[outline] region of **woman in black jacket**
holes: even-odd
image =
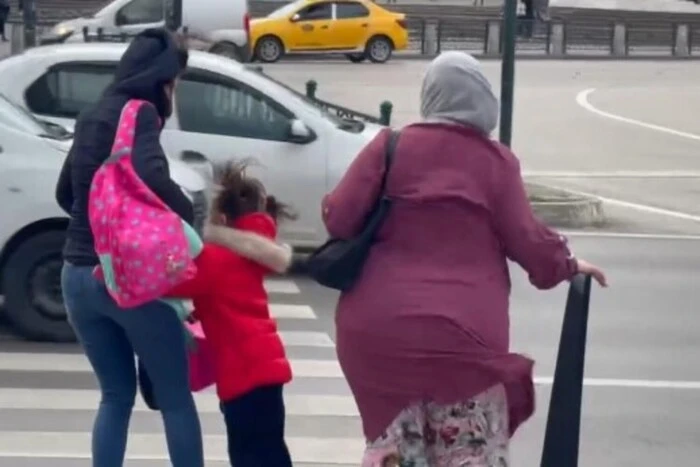
[[[172,93],[178,77],[186,67],[188,54],[166,30],[150,29],[136,36],[121,59],[113,82],[97,104],[85,110],[77,119],[74,142],[61,172],[56,191],[57,201],[70,218],[65,247],[62,286],[69,319],[94,370],[102,391],[102,398],[93,428],[92,455],[94,467],[122,467],[124,460],[129,422],[137,390],[134,354],[138,356],[152,380],[154,395],[163,417],[170,458],[174,467],[203,467],[201,427],[189,387],[185,340],[182,324],[169,306],[157,301],[129,310],[119,309],[104,285],[93,276],[93,269],[98,263],[88,216],[89,189],[95,172],[109,156],[123,106],[131,99],[142,99],[152,103],[139,110],[131,161],[140,178],[174,211],[192,225],[194,216],[191,203],[170,177],[167,160],[159,141],[162,125],[172,112]]]

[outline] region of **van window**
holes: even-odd
[[[64,64],[51,69],[30,85],[25,94],[27,106],[34,113],[42,115],[75,119],[84,108],[98,101],[104,90],[112,81],[116,65],[74,64]]]
[[[117,26],[144,24],[160,22],[164,20],[165,12],[165,4],[164,0],[133,0],[120,9],[116,15],[115,22]]]
[[[336,2],[336,19],[343,19],[360,18],[369,16],[369,10],[365,6],[360,3],[356,2]]]
[[[176,107],[181,130],[191,132],[256,139],[279,141],[288,141],[293,114],[276,102],[268,98],[258,91],[225,77],[218,78],[210,73],[199,73],[191,70],[183,76],[176,89]]]
[[[298,21],[302,21],[323,20],[331,19],[332,15],[332,8],[331,3],[328,2],[324,3],[317,3],[304,8],[298,12],[299,17]]]

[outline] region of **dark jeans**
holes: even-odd
[[[65,263],[63,268],[61,282],[69,319],[98,379],[102,395],[92,433],[92,466],[97,467],[123,467],[129,422],[137,391],[135,353],[148,371],[164,422],[168,449],[173,467],[204,467],[200,422],[189,386],[186,343],[182,325],[174,310],[164,303],[154,302],[128,310],[120,309],[109,295],[104,285],[94,278],[91,267],[80,267]]]
[[[283,387],[279,385],[258,388],[238,398],[221,403],[227,429],[229,457],[232,466],[239,467],[292,467],[292,461],[284,439],[285,411],[283,397]]]

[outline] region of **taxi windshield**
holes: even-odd
[[[267,15],[268,18],[277,19],[287,17],[294,13],[308,2],[308,0],[297,0],[281,7]]]

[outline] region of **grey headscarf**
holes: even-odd
[[[451,51],[442,53],[431,62],[424,77],[421,92],[421,115],[426,122],[450,122],[464,124],[475,128],[488,135],[497,127],[499,112],[499,104],[489,82],[482,72],[480,64],[477,60],[467,53],[456,51]]]

